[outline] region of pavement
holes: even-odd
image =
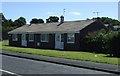
[[[5,51],[2,50],[2,52],[0,52],[1,54],[11,56],[23,58],[35,60],[40,61],[42,61],[54,63],[65,65],[77,67],[89,69],[100,71],[112,73],[116,74],[120,74],[120,66],[116,65],[106,64],[102,63],[98,63],[87,61],[73,60],[69,59],[57,58],[45,56],[35,55],[28,54],[15,52]]]

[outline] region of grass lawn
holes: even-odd
[[[3,47],[1,49],[8,51],[17,52],[31,54],[40,55],[53,57],[60,58],[64,58],[76,60],[80,60],[91,61],[101,63],[116,64],[118,64],[118,58],[112,57],[105,57],[108,55],[104,54],[98,54],[86,52],[79,52],[67,51],[53,50],[40,49],[28,48],[15,47],[9,46],[5,46],[8,45],[8,41],[2,41],[4,42],[0,42],[0,45]]]

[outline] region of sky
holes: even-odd
[[[65,9],[65,15],[64,13],[65,21],[67,21],[84,20],[88,18],[90,19],[94,17],[97,17],[96,13],[92,13],[95,12],[99,12],[98,16],[101,17],[109,17],[114,19],[118,19],[118,2],[2,2],[2,10],[0,10],[0,12],[2,12],[7,19],[10,19],[15,20],[19,18],[19,17],[23,17],[26,18],[27,23],[29,24],[29,22],[30,22],[32,18],[40,18],[44,20],[44,21],[50,16],[56,16],[61,17],[59,16],[63,15],[63,9]]]
[[[118,19],[120,22],[120,2],[119,0],[118,7]]]

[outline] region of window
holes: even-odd
[[[67,43],[74,43],[75,39],[74,33],[71,33],[67,34]]]
[[[49,34],[41,34],[41,42],[48,42],[49,38]]]
[[[12,41],[17,41],[18,39],[17,34],[13,34],[12,37]]]
[[[29,34],[29,41],[34,41],[34,34]]]

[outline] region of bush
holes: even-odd
[[[110,54],[114,54],[112,55],[115,56],[120,57],[120,51],[119,53],[120,49],[120,32],[118,32],[117,35],[114,36],[111,40],[109,44],[110,48],[109,52],[110,50]]]
[[[86,48],[83,49],[85,50],[98,53],[103,53],[112,55],[116,56],[120,55],[118,54],[118,50],[120,50],[119,46],[120,42],[120,32],[115,32],[111,31],[101,30],[102,31],[93,32],[95,33],[90,33],[84,37],[82,43],[83,41],[84,45]]]

